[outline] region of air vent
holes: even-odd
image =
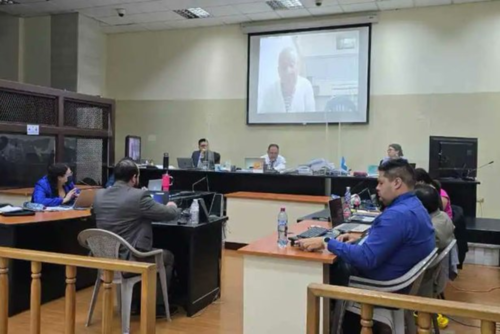
[[[267,1],[266,3],[274,10],[281,10],[296,9],[303,8],[303,4],[298,0],[273,0],[271,1]]]
[[[202,8],[190,8],[186,9],[174,10],[174,12],[183,17],[187,19],[192,19],[207,18],[211,16],[211,14]]]

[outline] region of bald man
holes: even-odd
[[[311,83],[306,78],[299,76],[300,62],[295,48],[287,47],[280,52],[278,63],[278,69],[279,79],[271,86],[266,90],[263,101],[257,113],[285,113],[308,112],[312,112],[316,111],[314,95],[313,89]]]

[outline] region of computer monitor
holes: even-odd
[[[476,177],[478,153],[478,138],[445,137],[431,136],[429,147],[429,174],[434,178],[442,178],[451,177],[455,178]]]
[[[125,146],[125,157],[128,157],[137,162],[141,161],[141,137],[135,136],[128,136],[126,137]]]

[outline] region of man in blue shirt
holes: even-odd
[[[374,221],[365,240],[361,245],[353,244],[359,237],[359,235],[346,234],[340,235],[337,239],[327,240],[316,238],[306,239],[299,242],[301,248],[307,251],[316,251],[326,248],[345,262],[350,265],[357,271],[357,275],[371,279],[385,281],[397,278],[403,275],[417,263],[429,255],[435,246],[434,229],[428,213],[419,200],[412,192],[415,184],[414,170],[404,159],[395,159],[387,162],[379,167],[379,175],[377,189],[378,196],[386,208]]]

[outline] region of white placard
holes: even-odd
[[[31,135],[38,136],[39,134],[39,125],[28,124],[27,127],[27,135]]]

